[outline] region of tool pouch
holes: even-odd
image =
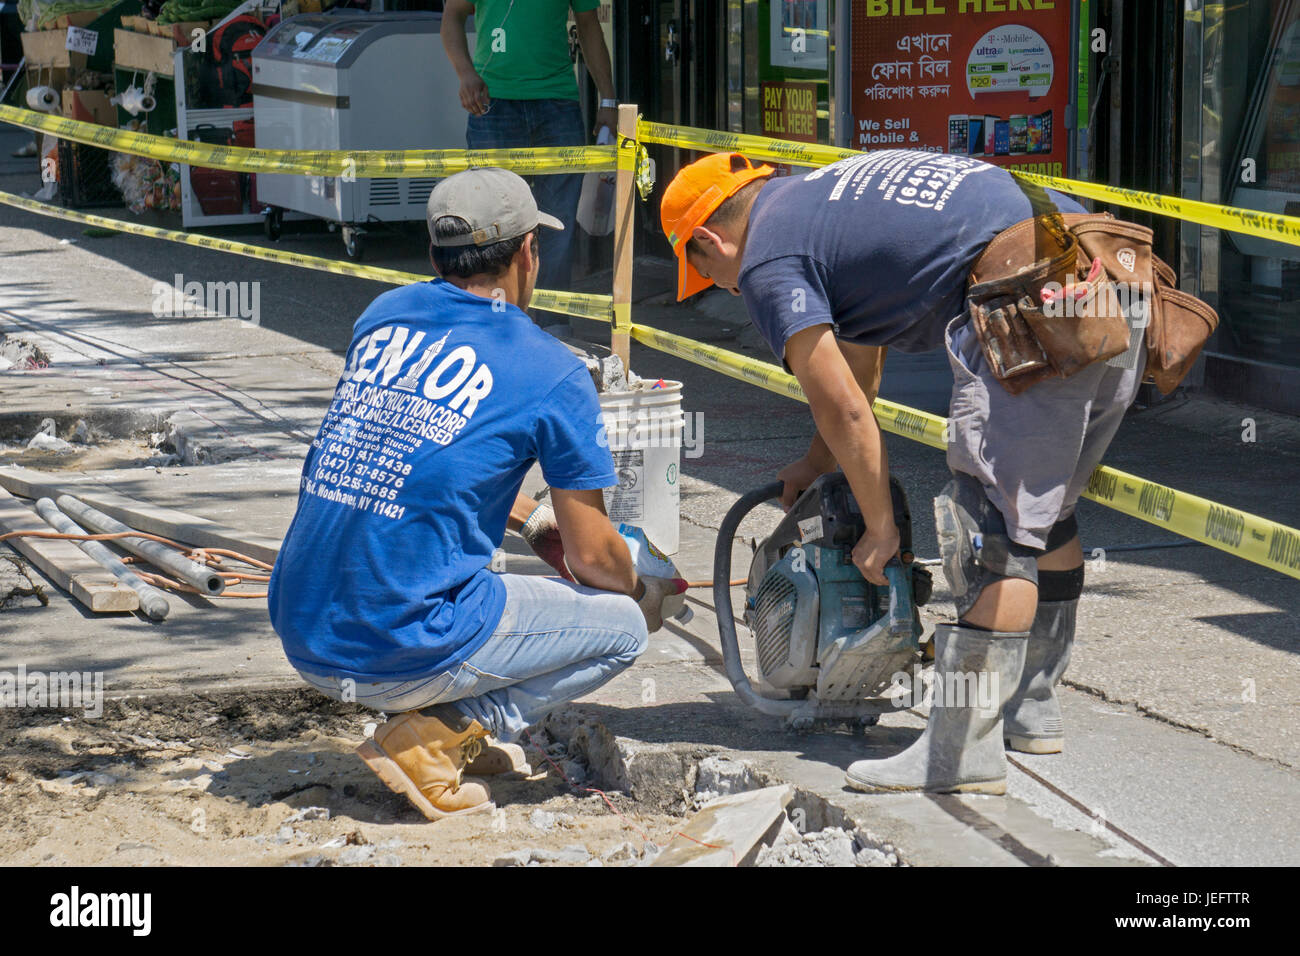
[[[1156,304],[1147,333],[1147,360],[1144,375],[1164,394],[1170,394],[1189,372],[1205,343],[1218,325],[1218,315],[1212,308],[1200,300],[1161,281],[1157,273]]]
[[[1027,219],[998,234],[972,268],[967,291],[968,307],[986,359],[995,378],[1013,395],[1048,377],[1069,377],[1088,365],[1123,353],[1129,346],[1129,327],[1112,291],[1104,269],[1089,281],[1076,282],[1077,274],[1092,262],[1073,232],[1065,228],[1069,219],[1095,218],[1076,214],[1067,218],[1057,214]],[[1044,287],[1062,292],[1048,304],[1041,298]]]
[[[1110,360],[1128,348],[1130,320],[1135,331],[1145,326],[1147,352],[1143,378],[1168,395],[1186,376],[1218,322],[1217,313],[1205,303],[1177,289],[1174,271],[1152,251],[1151,229],[1114,219],[1110,214],[1069,214],[1025,219],[996,236],[972,269],[967,299],[991,368],[1013,395],[1053,374],[1066,377],[1097,361]],[[1075,246],[1075,271],[1086,272],[1092,262],[1100,260],[1101,272],[1093,281],[1066,289],[1066,294],[1044,305],[1041,296],[1042,285],[1070,286],[1074,276],[1061,277],[1072,241]],[[1033,353],[1035,344],[1040,352],[1037,363],[994,362],[991,352],[999,352],[1013,359]],[[979,306],[986,289],[999,291],[1000,298],[991,304],[994,312],[1001,310],[1000,321],[989,320],[990,303]],[[1053,268],[1043,269],[1043,248],[1061,251],[1052,258]],[[1013,310],[1007,310],[1006,297],[1011,296]],[[1024,344],[1026,330],[1032,339]]]
[[[1190,370],[1205,343],[1218,325],[1218,314],[1208,305],[1176,288],[1176,277],[1171,267],[1151,251],[1151,229],[1117,220],[1107,215],[1083,219],[1071,227],[1086,255],[1100,257],[1107,272],[1116,283],[1127,284],[1127,302],[1137,315],[1145,317],[1147,352],[1144,379],[1153,382],[1162,393],[1171,393]]]

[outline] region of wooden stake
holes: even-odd
[[[616,203],[613,296],[613,321],[611,339],[611,351],[623,361],[625,369],[630,369],[630,311],[633,275],[633,237],[635,222],[635,180],[637,108],[635,104],[624,104],[619,106],[617,144],[618,166],[616,178]]]

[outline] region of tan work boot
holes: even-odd
[[[461,781],[467,764],[478,756],[488,732],[475,720],[462,718],[460,730],[443,721],[418,710],[398,714],[377,728],[372,739],[359,746],[356,752],[393,792],[405,795],[430,820],[493,809],[488,786],[476,781]]]
[[[490,776],[511,773],[518,773],[526,776],[532,774],[532,767],[528,762],[523,748],[517,744],[500,742],[488,736],[483,742],[481,752],[466,766],[465,773],[474,776]]]

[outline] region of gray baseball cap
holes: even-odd
[[[440,247],[473,245],[482,246],[528,234],[539,225],[562,230],[563,223],[553,216],[540,212],[530,189],[525,181],[515,173],[501,168],[483,167],[459,172],[441,181],[431,192],[426,207],[426,220],[433,243]],[[446,216],[459,218],[467,223],[472,230],[469,234],[440,239],[434,236],[434,223]]]

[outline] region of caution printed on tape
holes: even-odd
[[[1300,530],[1105,466],[1098,466],[1091,475],[1084,497],[1187,538],[1206,544],[1295,578],[1300,578]]]
[[[737,379],[754,384],[780,395],[807,403],[806,398],[796,378],[775,365],[758,361],[736,353],[660,330],[633,324],[630,332],[634,339],[650,347],[679,357]],[[878,423],[885,430],[939,449],[946,448],[945,433],[946,419],[878,398],[873,407]]]
[[[1300,530],[1102,465],[1095,468],[1083,496],[1125,514],[1295,578],[1300,578]],[[667,332],[633,324],[631,336],[644,345],[799,401],[807,401],[795,377],[774,365]],[[873,408],[882,429],[940,449],[946,448],[946,419],[877,398]]]
[[[1300,246],[1300,217],[1267,213],[1239,207],[1227,207],[1184,198],[1167,196],[1076,180],[1051,177],[1017,171],[1013,167],[1009,172],[1024,181],[1083,197],[1156,213],[1233,232],[1251,235]]]
[[[851,156],[861,155],[858,151],[835,147],[776,139],[748,134],[741,134],[642,121],[638,125],[638,137],[641,141],[709,152],[740,152],[752,159],[763,159],[796,165],[823,166]]]
[[[536,149],[453,150],[415,149],[411,150],[303,151],[221,146],[124,130],[0,104],[0,120],[81,143],[164,161],[242,172],[377,178],[445,177],[470,168],[492,166],[510,169],[522,175],[608,171],[616,169],[616,149],[612,146],[559,147]]]
[[[1018,171],[1013,167],[1006,167],[1008,172],[1025,181],[1071,194],[1164,215],[1186,221],[1300,246],[1300,217],[1268,213],[1237,207],[1220,206],[1199,201],[1080,181]],[[740,152],[750,158],[808,166],[821,166],[862,154],[854,150],[768,138],[759,136],[644,122],[639,125],[639,137],[642,141],[711,152]]]
[[[43,215],[105,228],[120,232],[165,240],[202,248],[283,264],[399,285],[428,281],[430,276],[335,260],[208,236],[156,227],[74,210],[64,209],[31,199],[0,191],[0,203]],[[529,306],[551,311],[610,322],[613,297],[546,290],[535,290]]]

